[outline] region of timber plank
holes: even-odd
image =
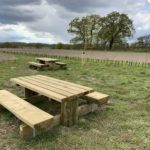
[[[58,59],[50,58],[43,57],[39,58],[36,58],[36,60],[46,62],[53,62],[58,61]]]
[[[66,85],[74,87],[77,87],[79,89],[83,89],[89,91],[93,91],[93,89],[82,85],[77,84],[70,82],[58,79],[52,78],[53,77],[49,77],[42,75],[37,75],[35,76],[39,76],[44,78],[53,80],[58,82],[63,83]]]
[[[30,83],[24,81],[17,78],[13,78],[12,80],[11,78],[11,81],[22,86],[22,87],[27,88],[36,92],[42,95],[46,96],[59,102],[60,102],[64,99],[66,99],[66,96],[64,96],[60,94],[54,92],[43,88],[41,87],[39,87]]]
[[[84,92],[88,91],[86,90],[81,90],[76,87],[68,86],[63,83],[57,82],[50,79],[46,79],[42,77],[43,78],[36,76],[34,76],[30,78],[35,79],[36,79],[40,82],[45,83],[43,84],[47,84],[54,87],[58,89],[60,89],[64,91],[66,91],[72,94],[77,94],[77,95],[81,93],[81,91]]]
[[[56,64],[61,65],[63,66],[64,64],[64,66],[67,65],[66,63],[62,62],[56,62]]]
[[[0,93],[0,104],[15,115],[15,116],[28,125],[32,128],[36,127],[34,126],[42,125],[43,122],[47,122],[50,123],[52,121],[53,117],[53,116],[34,106],[24,100],[9,92],[5,90],[1,90]]]
[[[29,83],[31,83],[38,86],[43,88],[54,92],[68,97],[69,95],[69,97],[74,95],[74,94],[64,90],[64,89],[55,88],[57,87],[54,85],[52,87],[52,84],[49,84],[45,81],[40,80],[35,78],[27,77],[20,78],[22,77],[18,78],[19,79],[23,81],[25,81]],[[81,94],[79,92],[75,94]]]
[[[46,65],[42,64],[41,64],[37,62],[29,62],[28,61],[29,65],[39,67],[44,67]]]
[[[99,104],[103,104],[107,103],[108,99],[109,99],[109,95],[104,94],[99,92],[93,91],[95,92],[92,92],[88,94],[87,93],[84,97],[88,100],[95,102]]]

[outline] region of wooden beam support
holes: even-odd
[[[83,96],[83,99],[85,99],[90,103],[95,103],[99,105],[100,106],[107,103],[109,98],[109,95],[104,94],[99,92],[93,91],[95,92],[92,92]]]
[[[98,109],[98,105],[96,104],[91,104],[89,105],[85,105],[79,106],[77,110],[78,112],[79,117],[87,114],[91,112],[93,112],[97,110]],[[20,136],[25,139],[32,138],[34,137],[33,128],[32,128],[25,124],[21,124],[23,125],[20,125]],[[35,136],[39,135],[49,130],[55,126],[59,125],[61,120],[61,115],[58,115],[54,116],[54,117],[50,125],[46,127],[44,131],[36,129],[35,130]]]
[[[25,98],[30,98],[30,97],[38,95],[37,93],[33,91],[26,88],[25,87],[24,92]]]
[[[41,95],[34,95],[36,96],[32,96],[24,99],[25,100],[32,104],[36,104],[40,102],[45,102],[43,101],[50,100],[46,97]]]
[[[82,105],[78,107],[78,112],[79,116],[82,116],[87,114],[91,112],[93,112],[97,110],[99,109],[97,108],[99,108],[97,104],[88,104],[90,105],[86,104],[84,105]]]
[[[24,139],[28,139],[33,137],[33,129],[29,126],[25,124],[21,124],[23,125],[20,125],[20,136]]]
[[[62,124],[66,126],[70,126],[75,125],[78,121],[78,102],[77,98],[73,98],[75,99],[66,100],[62,101],[61,108],[61,120]]]
[[[56,117],[55,115],[51,123],[46,125],[41,131],[41,127],[40,130],[38,127],[34,129],[29,126],[25,124],[20,125],[20,136],[24,139],[34,138],[34,137],[43,133],[47,131],[48,131],[55,126],[59,125],[60,123],[60,115],[56,115]]]
[[[2,111],[7,110],[2,106],[0,104],[0,112],[4,112]]]

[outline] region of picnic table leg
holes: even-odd
[[[25,98],[29,98],[33,96],[37,95],[37,93],[26,88],[24,90]]]
[[[66,126],[70,126],[75,125],[78,121],[78,102],[77,98],[75,99],[74,99],[62,101],[61,106],[61,120],[62,124]]]
[[[24,100],[25,100],[31,103],[31,104],[35,104],[42,101],[48,100],[48,98],[44,96],[40,95],[37,93],[33,91],[26,88],[24,90],[25,97]]]
[[[55,70],[55,62],[49,62],[49,64],[48,64],[50,69]]]
[[[2,112],[6,109],[4,107],[0,105],[0,112]]]

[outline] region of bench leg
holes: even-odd
[[[75,125],[78,121],[78,101],[77,99],[73,99],[71,100],[66,100],[61,103],[61,120],[62,124],[66,126],[70,126]]]
[[[68,66],[64,65],[60,68],[65,69],[67,69],[67,67]]]
[[[20,126],[20,136],[24,139],[34,138],[33,137],[33,129],[30,127],[24,124],[23,124],[21,125]]]
[[[57,68],[56,64],[54,63],[56,62],[50,62],[48,65],[50,70],[56,70]]]
[[[99,108],[97,104],[84,104],[86,105],[82,105],[78,107],[78,112],[79,116],[82,116],[87,115],[87,114],[95,111],[99,109],[97,108]]]
[[[32,128],[25,124],[21,124],[23,125],[20,125],[20,135],[23,139],[27,139],[34,138],[37,136],[36,131],[36,130]]]
[[[53,120],[49,123],[50,122],[41,123],[40,127],[38,126],[34,128],[36,129],[34,129],[29,126],[25,124],[20,125],[20,135],[23,139],[27,139],[34,138],[38,135],[39,135],[48,131],[54,127],[59,125],[60,123],[60,115],[61,117],[60,113],[59,115],[54,116]]]

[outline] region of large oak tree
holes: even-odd
[[[97,47],[97,45],[103,45],[101,44],[109,45],[107,46],[111,49],[112,48],[114,43],[118,41],[124,41],[125,38],[128,37],[132,36],[133,32],[134,32],[133,23],[131,19],[125,14],[121,14],[118,12],[112,12],[105,17],[101,17],[98,15],[93,15],[84,17],[80,19],[81,18],[75,18],[71,21],[69,25],[68,32],[74,34],[75,36],[71,41],[74,43],[82,43],[85,48],[85,45],[90,47]]]
[[[119,39],[123,40],[123,39],[127,37],[131,37],[133,35],[134,29],[132,20],[125,14],[121,14],[118,12],[113,12],[107,15],[107,16],[103,18],[102,35],[101,34],[102,38],[103,39],[107,41],[109,45],[109,49],[112,49],[112,47],[115,41]]]
[[[81,18],[75,18],[71,21],[69,25],[68,32],[74,34],[75,36],[76,37],[72,38],[71,42],[76,43],[82,43],[85,48],[85,44],[86,46],[90,46],[94,45],[96,41],[95,38],[98,38],[98,33],[100,29],[99,23],[100,21],[100,16],[96,15],[90,15],[92,16],[87,16],[80,19]]]

